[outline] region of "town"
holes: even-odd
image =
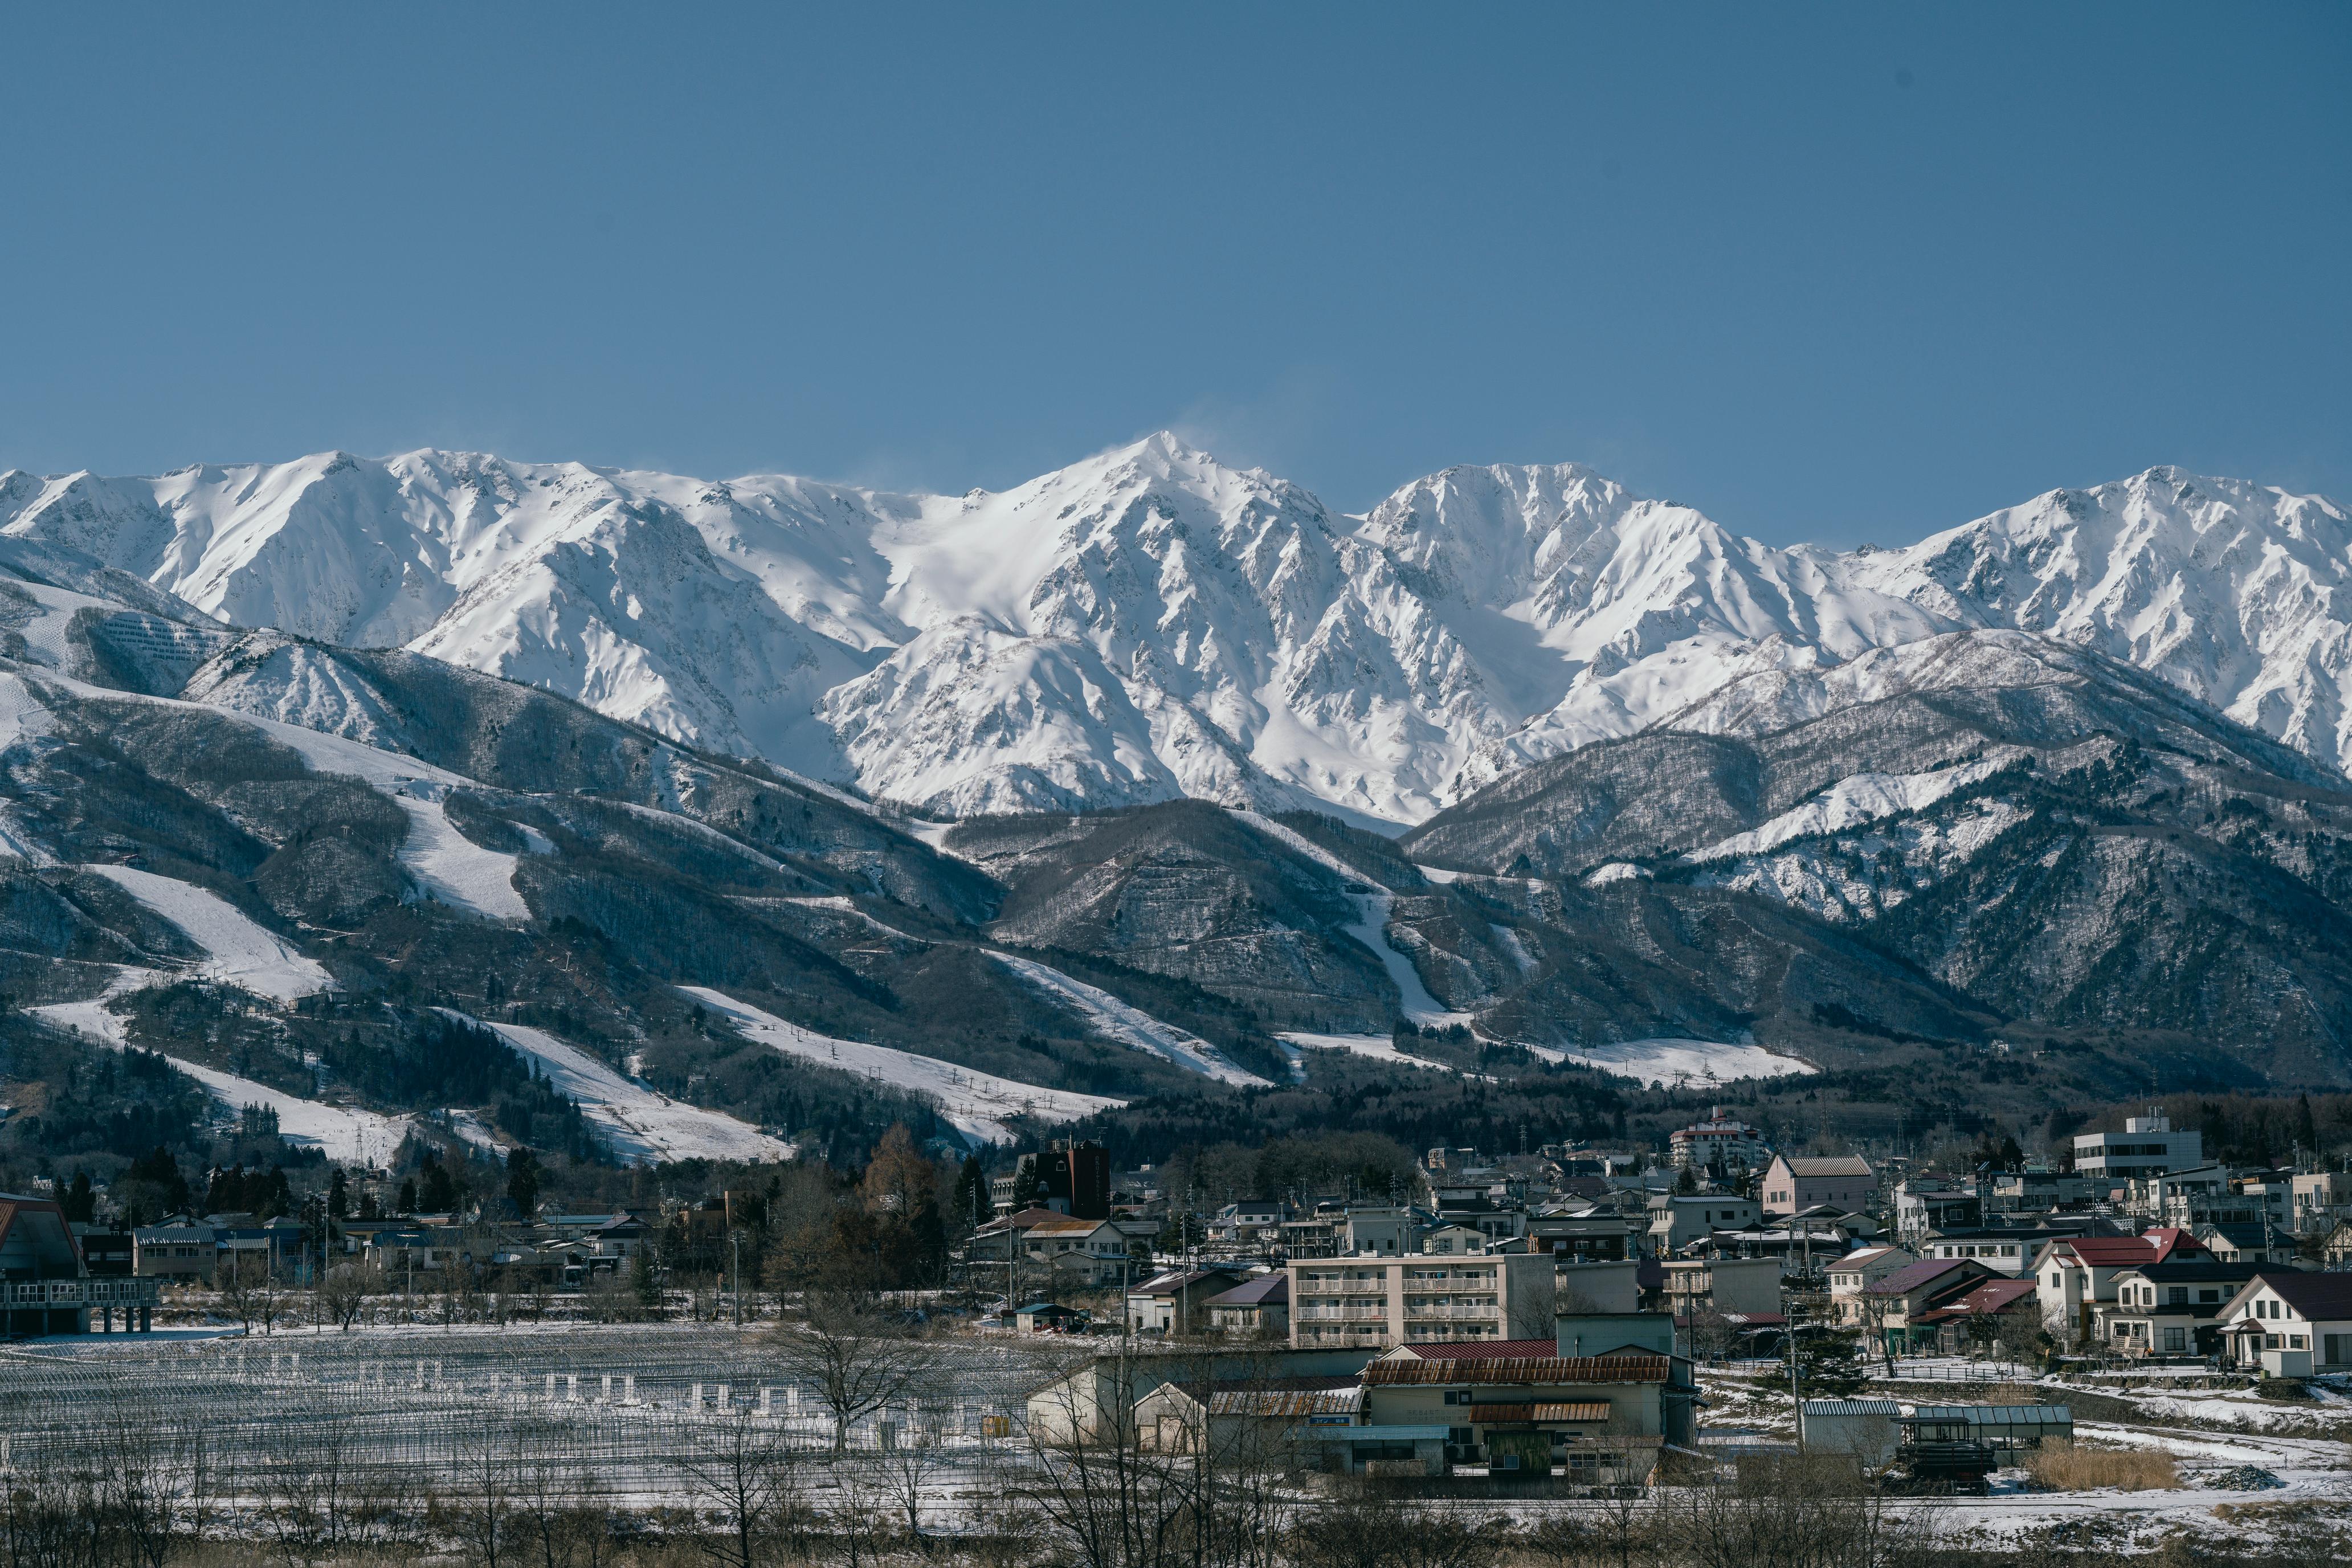
[[[604,1520],[687,1504],[720,1433],[797,1470],[805,1541],[826,1542],[896,1464],[902,1548],[970,1547],[1006,1527],[971,1487],[1044,1510],[1112,1454],[1124,1478],[1281,1477],[1300,1531],[1370,1486],[1396,1529],[1472,1508],[1496,1552],[1538,1528],[1597,1553],[1607,1515],[1664,1543],[1678,1515],[1760,1495],[1899,1510],[1921,1551],[2008,1550],[2056,1525],[2068,1498],[2101,1497],[2120,1545],[2193,1535],[2217,1507],[2301,1530],[2343,1458],[2352,1351],[2352,1173],[2216,1163],[2200,1134],[2150,1109],[2043,1161],[1987,1140],[1968,1161],[1783,1152],[1720,1105],[1671,1132],[1663,1151],[1554,1144],[1505,1156],[1441,1145],[1379,1169],[1352,1134],[1324,1151],[1360,1164],[1323,1187],[1201,1200],[1201,1166],[1118,1169],[1099,1143],[1063,1139],[988,1168],[891,1134],[856,1180],[803,1165],[734,1168],[709,1195],[579,1213],[533,1189],[555,1173],[427,1149],[406,1175],[334,1169],[320,1191],[296,1193],[282,1172],[208,1172],[204,1195],[254,1200],[253,1210],[128,1214],[193,1184],[151,1166],[102,1190],[82,1176],[0,1204],[11,1337],[64,1377],[206,1379],[225,1422],[244,1411],[257,1446],[289,1407],[393,1422],[379,1463],[445,1478],[463,1474],[482,1410],[499,1414],[515,1476],[540,1449],[573,1456],[569,1507]],[[65,1485],[93,1427],[19,1434],[14,1473]],[[247,1472],[268,1513],[270,1466]]]

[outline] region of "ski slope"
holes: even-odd
[[[697,1158],[743,1161],[778,1161],[792,1157],[793,1146],[726,1114],[674,1100],[623,1076],[586,1052],[538,1028],[471,1019],[481,1023],[533,1062],[558,1091],[574,1101],[601,1131],[606,1143],[626,1161],[651,1162]]]
[[[1809,1062],[1776,1054],[1753,1044],[1731,1044],[1664,1037],[1570,1048],[1564,1059],[1642,1082],[1669,1086],[1811,1074],[1820,1070]]]
[[[1239,1087],[1269,1087],[1269,1081],[1231,1061],[1219,1048],[1190,1033],[1154,1019],[1107,992],[1036,962],[997,951],[987,954],[1014,972],[1018,976],[1084,1015],[1097,1032],[1118,1044],[1160,1058],[1184,1069]]]
[[[122,866],[92,864],[83,869],[117,885],[144,906],[184,932],[207,956],[195,967],[198,973],[286,1003],[330,988],[333,983],[325,970],[209,890],[181,881]]]
[[[1337,1050],[1397,1066],[1458,1074],[1465,1077],[1486,1078],[1447,1063],[1418,1057],[1398,1050],[1390,1036],[1289,1032],[1279,1035],[1277,1038],[1297,1047],[1322,1050]]]
[[[748,1037],[795,1058],[914,1092],[938,1103],[942,1116],[972,1143],[1009,1143],[1018,1141],[1007,1120],[1021,1117],[1053,1122],[1073,1121],[1128,1103],[1124,1100],[1025,1084],[902,1050],[819,1036],[708,987],[680,986],[679,991],[722,1017]]]

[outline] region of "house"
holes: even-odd
[[[2307,1237],[2326,1233],[2341,1221],[2352,1215],[2352,1173],[2318,1172],[2295,1175],[2292,1178],[2293,1207],[2290,1226],[2297,1234]]]
[[[1987,1212],[2006,1214],[2047,1213],[2085,1205],[2105,1191],[2106,1182],[2078,1174],[2055,1171],[2043,1163],[2029,1163],[2018,1171],[1992,1173],[1983,1205]]]
[[[1355,1256],[1289,1262],[1290,1343],[1300,1348],[1360,1347],[1371,1351],[1419,1341],[1536,1338],[1549,1331],[1554,1315],[1556,1270],[1549,1255],[1491,1253],[1474,1258],[1453,1258],[1419,1254],[1395,1258]]]
[[[1131,1331],[1167,1334],[1199,1333],[1208,1327],[1210,1300],[1244,1284],[1244,1276],[1236,1269],[1213,1268],[1165,1272],[1129,1289],[1126,1298],[1127,1324]]]
[[[1282,1224],[1289,1217],[1289,1207],[1283,1200],[1271,1198],[1245,1198],[1225,1205],[1208,1221],[1207,1238],[1211,1243],[1238,1249],[1270,1249],[1280,1243]]]
[[[1977,1193],[1932,1177],[1916,1177],[1899,1184],[1895,1194],[1895,1222],[1896,1234],[1906,1245],[1916,1248],[1927,1233],[1953,1228],[1976,1226],[1982,1222],[1982,1207]]]
[[[2021,1339],[2032,1340],[2041,1330],[2037,1286],[2035,1280],[1996,1277],[1973,1285],[1957,1298],[1947,1298],[1920,1315],[1921,1326],[1934,1329],[1938,1336],[1937,1347],[1946,1353],[1959,1354],[1981,1350],[2004,1338],[2005,1331],[2014,1328]]]
[[[1767,1169],[1761,1184],[1763,1213],[1783,1218],[1821,1205],[1833,1205],[1849,1213],[1865,1209],[1876,1194],[1876,1174],[1867,1161],[1858,1156],[1796,1157],[1777,1154]]]
[[[1884,1246],[1858,1248],[1830,1263],[1826,1269],[1831,1295],[1832,1321],[1850,1325],[1862,1322],[1861,1296],[1867,1286],[1921,1259],[1899,1247]]]
[[[1754,1173],[1772,1156],[1761,1131],[1727,1116],[1721,1107],[1713,1107],[1708,1120],[1673,1131],[1668,1138],[1674,1168],[1713,1173],[1719,1179],[1734,1179]]]
[[[2339,1220],[2326,1235],[2320,1248],[2324,1267],[2330,1271],[2352,1268],[2352,1221]]]
[[[2226,1358],[2242,1366],[2259,1366],[2267,1372],[2285,1373],[2352,1370],[2352,1274],[2305,1272],[2265,1266],[2241,1288],[2219,1315]]]
[[[1560,1312],[1632,1312],[1639,1310],[1642,1292],[1640,1275],[1646,1265],[1663,1282],[1663,1270],[1657,1263],[1629,1259],[1561,1264],[1555,1270],[1556,1311]]]
[[[1408,1205],[1354,1208],[1348,1210],[1340,1226],[1340,1245],[1344,1253],[1352,1255],[1400,1256],[1420,1250],[1420,1241],[1431,1226],[1431,1216]]]
[[[215,1252],[212,1226],[182,1224],[136,1227],[133,1232],[133,1272],[138,1277],[188,1282],[210,1283]]]
[[[1287,1338],[1289,1319],[1288,1305],[1289,1274],[1285,1270],[1256,1276],[1207,1300],[1210,1331],[1252,1338]]]
[[[2195,1237],[2213,1258],[2228,1262],[2294,1266],[2298,1244],[2291,1234],[2258,1222],[2241,1221],[2232,1223],[2206,1223],[2194,1227]]]
[[[2265,1265],[2204,1257],[2144,1265],[2121,1271],[2116,1277],[2115,1301],[2095,1309],[2093,1338],[2104,1350],[2128,1356],[2214,1354],[2221,1347],[2220,1314],[2235,1295]]]
[[[1486,1463],[1491,1471],[1538,1475],[1559,1473],[1586,1481],[1636,1484],[1649,1473],[1664,1442],[1686,1446],[1695,1432],[1696,1390],[1688,1381],[1688,1362],[1664,1355],[1568,1359],[1552,1357],[1459,1360],[1381,1359],[1364,1368],[1364,1431],[1438,1427],[1444,1431],[1444,1457],[1450,1463]]]
[[[1983,1266],[1969,1259],[1923,1258],[1869,1283],[1851,1300],[1863,1327],[1891,1353],[1940,1345],[1940,1321],[1931,1315],[1992,1276]]]
[[[1087,1313],[1049,1301],[1037,1301],[1019,1308],[1013,1315],[1017,1332],[1027,1334],[1055,1331],[1084,1324],[1087,1318]]]
[[[1623,1259],[1633,1255],[1635,1223],[1622,1215],[1597,1213],[1579,1215],[1538,1215],[1529,1218],[1527,1237],[1528,1250],[1549,1253],[1561,1262]]]
[[[2025,1273],[2032,1253],[2040,1237],[2017,1229],[1930,1226],[1914,1243],[1921,1258],[1965,1258],[1974,1259],[1997,1273],[2018,1278]]]
[[[2234,1188],[2231,1167],[2210,1163],[2172,1170],[2158,1171],[2132,1178],[2127,1184],[2126,1208],[2148,1224],[2190,1228],[2204,1221],[2260,1220],[2262,1200],[2245,1197]]]
[[[1118,1225],[1107,1219],[1056,1216],[1032,1224],[1021,1232],[1022,1269],[1024,1275],[1042,1270],[1055,1289],[1107,1288],[1126,1282],[1132,1263],[1129,1237]]]
[[[1781,1262],[1774,1258],[1748,1259],[1720,1257],[1708,1259],[1670,1259],[1662,1262],[1664,1276],[1664,1306],[1675,1318],[1688,1320],[1698,1314],[1776,1312],[1780,1310]]]
[[[1667,1193],[1654,1195],[1648,1200],[1647,1247],[1654,1256],[1667,1256],[1679,1252],[1691,1242],[1709,1237],[1714,1231],[1753,1226],[1761,1215],[1757,1204],[1731,1194],[1683,1194]]]
[[[1486,1233],[1472,1226],[1461,1224],[1445,1224],[1430,1230],[1422,1238],[1421,1251],[1428,1255],[1482,1255],[1489,1249],[1490,1238]]]
[[[2200,1132],[2174,1131],[2167,1116],[2152,1115],[2127,1119],[2124,1131],[2082,1134],[2074,1138],[2074,1163],[2077,1173],[2096,1182],[2111,1182],[2202,1165],[2204,1162]]]
[[[2032,1265],[2045,1329],[2064,1342],[2077,1342],[2091,1335],[2093,1311],[2099,1303],[2114,1301],[2116,1279],[2124,1270],[2174,1258],[2201,1256],[2204,1248],[2191,1237],[2177,1229],[2157,1229],[2134,1237],[2076,1237],[2053,1238],[2042,1244]]]

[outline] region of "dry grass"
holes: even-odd
[[[2174,1457],[2156,1450],[2087,1448],[2054,1441],[2044,1443],[2030,1456],[2027,1466],[2038,1488],[2065,1491],[2109,1489],[2129,1491],[2179,1489],[2181,1484]]]

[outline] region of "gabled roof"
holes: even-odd
[[[2054,1239],[2050,1243],[2051,1249],[2062,1257],[2071,1257],[2084,1266],[2097,1268],[2124,1268],[2158,1261],[2158,1249],[2153,1242],[2138,1237],[2072,1237]]]
[[[1776,1157],[1793,1175],[1801,1178],[1845,1177],[1870,1177],[1875,1174],[1867,1161],[1858,1156],[1811,1157],[1791,1158],[1784,1155]]]
[[[2268,1287],[2303,1320],[2352,1320],[2352,1273],[2315,1273],[2269,1266],[2258,1272],[2253,1282]]]
[[[1276,1272],[1248,1279],[1231,1289],[1211,1298],[1207,1304],[1213,1308],[1278,1305],[1286,1304],[1288,1298],[1288,1277],[1286,1272]]]
[[[2032,1279],[2001,1279],[1983,1282],[1947,1305],[1949,1310],[1967,1315],[1990,1315],[2008,1309],[2021,1300],[2036,1295],[2037,1282]]]
[[[2240,1283],[2275,1265],[2247,1261],[2225,1262],[2202,1253],[2194,1258],[2179,1258],[2145,1265],[2127,1270],[2129,1274],[2151,1283]]]
[[[1670,1360],[1655,1355],[1599,1358],[1562,1358],[1555,1356],[1478,1362],[1473,1371],[1441,1361],[1375,1360],[1363,1370],[1365,1386],[1427,1384],[1452,1384],[1548,1386],[1581,1384],[1667,1383]]]
[[[1897,1269],[1865,1287],[1865,1293],[1873,1295],[1906,1295],[1931,1284],[1956,1271],[1973,1269],[1982,1272],[1982,1266],[1969,1258],[1925,1258]]]
[[[1128,1293],[1132,1296],[1160,1297],[1175,1295],[1182,1291],[1216,1284],[1220,1289],[1227,1289],[1238,1278],[1234,1271],[1219,1268],[1210,1268],[1166,1273],[1131,1288]]]

